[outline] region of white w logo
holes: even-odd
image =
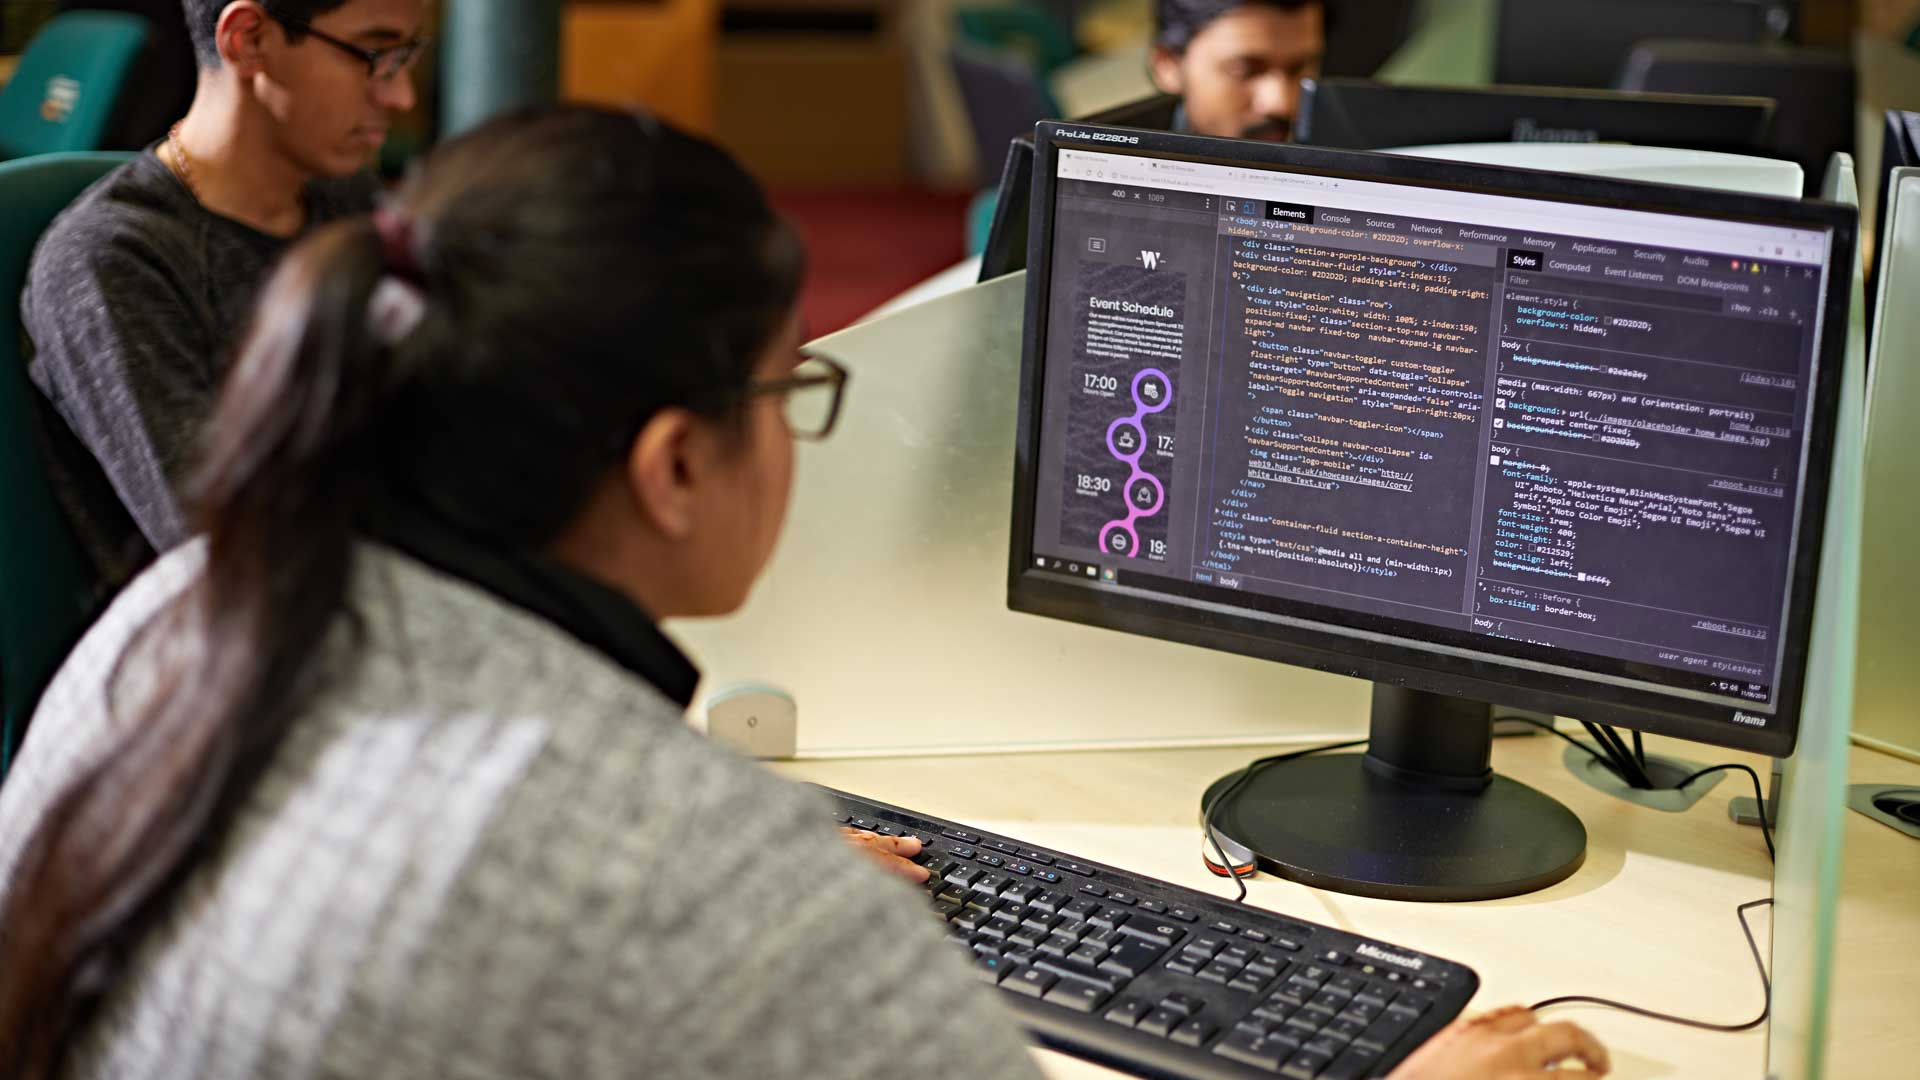
[[[1150,270],[1156,269],[1162,252],[1142,250],[1140,253],[1140,258],[1144,268]]]

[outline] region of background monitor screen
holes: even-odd
[[[1830,446],[1844,283],[1831,270],[1852,252],[1851,214],[1839,207],[1430,162],[1166,135],[1043,126],[1038,155],[1011,598],[1014,606],[1373,677],[1783,754],[1792,744]]]
[[[1769,98],[1643,93],[1558,88],[1402,86],[1363,79],[1326,78],[1305,84],[1296,140],[1308,145],[1352,149],[1376,149],[1453,143],[1528,142],[1571,144],[1616,143],[1748,154],[1764,151],[1774,104]]]

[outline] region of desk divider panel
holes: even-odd
[[[1823,1075],[1846,807],[1845,799],[1855,695],[1861,589],[1861,544],[1864,496],[1865,368],[1864,274],[1856,260],[1846,344],[1840,408],[1799,739],[1795,754],[1785,762],[1784,793],[1777,805],[1772,944],[1772,1011],[1769,1031],[1768,1080],[1816,1080]],[[1836,154],[1822,193],[1829,199],[1859,205],[1850,158]]]
[[[853,371],[839,428],[824,443],[800,445],[786,531],[770,566],[746,607],[728,619],[676,621],[669,629],[702,665],[706,696],[744,682],[766,682],[794,694],[799,706],[798,741],[801,756],[1317,740],[1364,733],[1371,684],[1295,667],[1008,611],[1006,581],[1025,274],[982,283],[824,338],[814,345]]]

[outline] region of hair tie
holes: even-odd
[[[388,273],[417,286],[425,287],[425,278],[416,255],[415,231],[412,219],[401,213],[384,207],[373,211],[373,223],[381,241],[383,264]]]
[[[383,346],[392,347],[410,335],[424,318],[426,308],[425,281],[414,254],[414,231],[410,219],[396,211],[380,208],[373,213],[373,222],[381,243],[384,272],[373,288],[368,302],[368,327],[374,338]]]

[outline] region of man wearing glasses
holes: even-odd
[[[56,491],[105,586],[114,590],[151,557],[185,539],[191,527],[178,497],[253,292],[290,242],[321,223],[372,209],[376,186],[367,166],[385,139],[389,117],[415,104],[410,71],[420,52],[424,0],[182,0],[200,71],[192,106],[167,137],[90,188],[53,223],[36,251],[21,304],[31,351],[29,373],[43,394],[40,429]]]

